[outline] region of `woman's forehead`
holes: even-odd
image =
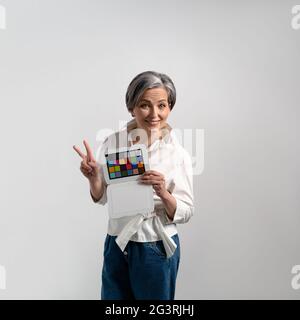
[[[166,99],[168,98],[168,94],[166,90],[167,89],[161,88],[154,88],[150,89],[147,89],[143,94],[141,99],[147,100],[156,99]]]

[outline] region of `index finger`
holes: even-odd
[[[95,161],[92,150],[86,140],[83,140],[83,142],[86,148],[87,152],[88,159],[92,161]]]
[[[151,174],[156,176],[160,176],[163,175],[159,172],[154,170],[147,170],[144,174],[144,175],[149,174]]]
[[[86,158],[85,157],[85,156],[81,151],[79,148],[74,145],[73,144],[73,149],[77,152],[82,159]]]

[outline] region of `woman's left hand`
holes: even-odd
[[[141,183],[150,184],[152,185],[156,193],[159,197],[163,198],[168,192],[166,188],[164,175],[161,173],[157,171],[153,170],[149,170],[144,173],[144,174],[140,176],[140,180],[139,180]]]

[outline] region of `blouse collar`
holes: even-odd
[[[151,150],[157,142],[161,142],[165,143],[169,142],[171,137],[173,128],[167,123],[166,123],[164,127],[160,128],[162,129],[166,129],[167,130],[162,130],[162,134],[161,134],[160,138],[155,141],[148,147],[150,152],[150,148]],[[129,134],[131,130],[133,130],[137,128],[137,123],[135,118],[133,118],[133,119],[126,123],[125,127],[123,128],[125,129],[126,126],[127,129],[127,134]]]

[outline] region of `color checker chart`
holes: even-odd
[[[127,151],[111,154],[105,154],[109,177],[110,179],[114,179],[118,178],[127,177],[143,174],[145,172],[145,168],[141,149],[137,149],[135,150]]]

